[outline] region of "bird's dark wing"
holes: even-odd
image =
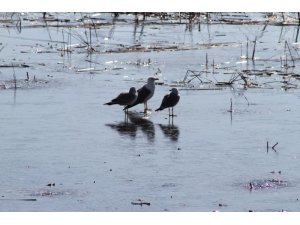
[[[127,101],[130,101],[130,97],[129,93],[123,93],[119,94],[116,98],[111,101],[112,103],[121,105],[125,105],[129,102]]]
[[[151,93],[151,91],[147,88],[145,87],[147,86],[144,86],[137,91],[138,93],[138,95],[136,101],[131,105],[126,106],[124,109],[124,110],[132,107],[138,104],[143,103],[144,103],[147,98]]]
[[[156,111],[165,109],[166,108],[173,107],[179,102],[180,96],[172,93],[165,95],[162,101],[161,105]]]
[[[162,110],[168,107],[169,97],[170,99],[170,94],[166,94],[168,95],[165,95],[159,108],[154,111]]]
[[[172,93],[171,93],[168,99],[168,101],[166,105],[168,106],[166,107],[173,107],[179,102],[180,96],[176,94]]]
[[[145,87],[147,86],[143,86],[142,88],[138,90],[138,95],[137,99],[135,103],[137,104],[144,103],[145,99],[147,99],[147,98],[151,93],[151,91],[147,88]]]

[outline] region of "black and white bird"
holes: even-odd
[[[165,95],[159,108],[154,111],[159,111],[164,109],[169,108],[169,116],[175,116],[174,113],[174,109],[173,109],[175,105],[179,102],[180,98],[177,88],[172,88],[170,91],[172,92],[166,95]],[[170,114],[170,108],[172,108],[172,114]]]
[[[129,92],[120,93],[117,97],[113,99],[109,102],[104,104],[105,105],[112,105],[116,104],[121,105],[125,105],[125,106],[133,104],[136,100],[137,99],[137,95],[135,87],[131,87],[129,91]]]
[[[146,113],[148,109],[147,105],[147,101],[153,96],[155,89],[155,80],[158,80],[158,78],[153,77],[149,77],[146,84],[141,88],[137,90],[138,94],[136,101],[132,104],[127,105],[123,110],[127,110],[130,108],[142,103],[144,103],[144,113]]]

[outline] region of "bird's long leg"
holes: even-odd
[[[169,116],[171,117],[175,116],[173,114],[173,108],[172,106],[172,110],[170,106],[169,111]]]
[[[169,118],[171,116],[170,112],[170,108],[168,108],[169,114]]]
[[[126,108],[124,112],[125,117],[124,120],[126,125],[128,122],[128,117],[127,110]]]
[[[169,121],[168,119],[169,127],[173,127],[173,116],[169,115]]]
[[[147,110],[148,110],[147,106],[147,102],[145,102],[144,105],[144,114],[147,114]]]
[[[172,107],[172,115],[171,116],[173,117],[177,115],[174,115],[174,107]]]

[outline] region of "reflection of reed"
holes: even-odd
[[[179,136],[180,132],[178,126],[174,125],[173,123],[169,123],[168,125],[159,124],[159,125],[165,136],[169,138],[173,141],[178,141]]]
[[[125,115],[125,121],[123,122],[118,123],[114,124],[106,124],[106,126],[108,126],[117,131],[118,131],[119,134],[123,136],[127,135],[135,139],[138,128],[142,129],[141,130],[145,135],[149,141],[154,141],[155,134],[155,130],[153,122],[143,117],[138,113],[132,112],[127,112],[129,113]]]

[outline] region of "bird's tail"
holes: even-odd
[[[105,105],[113,105],[115,103],[109,102],[107,103],[103,104]]]
[[[128,109],[135,106],[136,105],[137,105],[135,102],[134,104],[125,106],[123,110],[124,112],[127,108]]]
[[[156,111],[161,111],[163,109],[161,107],[155,110]]]

